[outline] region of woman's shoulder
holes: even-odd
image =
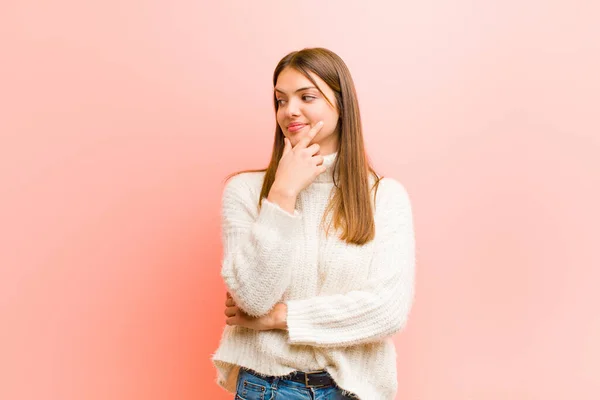
[[[390,177],[380,177],[379,184],[380,188],[389,194],[402,195],[406,195],[408,194],[404,184],[397,179]]]
[[[223,190],[223,199],[231,198],[244,199],[253,201],[255,197],[259,197],[265,175],[265,171],[245,171],[233,175],[226,179]]]
[[[245,171],[231,175],[226,179],[225,184],[225,188],[229,187],[234,188],[242,186],[254,185],[258,184],[262,185],[263,179],[264,181],[265,171]]]
[[[382,177],[379,181],[376,190],[375,199],[376,197],[376,207],[386,210],[390,210],[390,208],[406,207],[407,205],[410,210],[411,202],[409,194],[404,184],[400,180],[390,177]]]

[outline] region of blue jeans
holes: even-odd
[[[320,387],[306,387],[305,384],[289,380],[282,377],[262,377],[241,366],[238,378],[235,400],[356,400],[357,397],[344,396],[341,389],[334,383],[331,385]]]

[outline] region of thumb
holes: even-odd
[[[284,138],[284,148],[282,156],[284,156],[291,151],[292,148],[290,140],[288,138]]]

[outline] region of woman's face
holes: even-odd
[[[336,108],[332,107],[309,79],[295,69],[287,67],[278,76],[275,88],[275,95],[278,102],[277,121],[283,133],[291,142],[292,146],[296,145],[300,139],[306,135],[312,127],[320,121],[325,123],[311,143],[318,143],[320,147],[320,155],[326,155],[336,152],[338,147],[339,134],[337,129],[339,117],[334,91],[320,78],[315,74],[309,73],[332,104],[336,105]]]

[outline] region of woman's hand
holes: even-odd
[[[282,156],[279,162],[272,189],[290,196],[296,196],[305,188],[313,182],[315,178],[326,170],[326,167],[322,165],[324,158],[319,154],[320,146],[316,143],[309,146],[312,140],[321,129],[323,125],[322,120],[309,130],[305,136],[301,138],[293,148],[289,139],[284,137],[285,144]]]
[[[228,317],[226,321],[226,325],[236,325],[259,331],[267,330],[280,329],[284,330],[287,329],[286,316],[287,318],[287,305],[284,303],[277,303],[270,313],[261,317],[253,317],[249,316],[237,307],[229,292],[226,293],[226,304],[225,315]]]

